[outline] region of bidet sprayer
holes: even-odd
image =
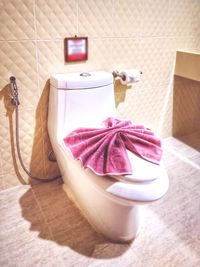
[[[12,98],[11,103],[16,106],[15,111],[15,131],[16,145],[18,158],[22,168],[27,175],[31,178],[41,182],[50,182],[61,177],[60,175],[47,178],[45,177],[39,177],[35,176],[28,170],[24,164],[21,154],[19,136],[19,110],[18,105],[20,104],[18,98],[18,89],[16,81],[16,77],[12,76],[8,79],[10,79],[10,82],[12,94]],[[53,151],[50,151],[48,157],[50,161],[55,161],[53,157]]]
[[[16,78],[13,76],[10,77],[10,82],[12,94],[12,98],[11,103],[16,106],[18,106],[20,104],[18,98],[18,90],[16,82]]]

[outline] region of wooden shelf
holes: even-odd
[[[190,79],[197,81],[200,81],[200,53],[196,53],[184,51],[177,51],[176,58],[175,75]]]

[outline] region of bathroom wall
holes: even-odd
[[[10,103],[10,89],[8,84],[10,75],[16,76],[19,89],[20,104],[19,108],[20,116],[20,139],[22,153],[25,163],[34,175],[47,176],[55,175],[59,172],[56,163],[50,163],[47,159],[47,153],[51,148],[46,126],[48,103],[49,77],[51,73],[64,72],[97,70],[101,69],[111,72],[115,70],[121,71],[131,68],[139,68],[143,73],[141,81],[128,88],[121,86],[116,80],[115,87],[116,105],[119,117],[130,118],[135,122],[143,123],[162,137],[170,136],[172,132],[172,104],[173,76],[176,50],[200,51],[200,0],[194,0],[48,0],[0,0],[0,126],[0,188],[4,189],[22,183],[26,183],[28,179],[19,166],[14,148],[15,116],[14,110]],[[89,37],[89,58],[87,62],[72,64],[65,64],[63,53],[63,38],[76,35]]]

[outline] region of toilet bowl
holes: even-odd
[[[88,168],[83,168],[80,161],[73,158],[69,149],[65,144],[63,140],[65,136],[75,129],[81,127],[101,127],[101,122],[111,116],[115,116],[115,109],[113,79],[111,74],[102,71],[91,72],[86,75],[79,73],[57,74],[52,76],[50,80],[49,112],[48,115],[48,130],[53,149],[54,150],[64,183],[63,188],[80,209],[89,222],[96,230],[104,235],[109,239],[116,242],[126,242],[134,239],[137,235],[141,226],[143,207],[144,205],[161,198],[166,192],[168,188],[168,177],[165,169],[162,163],[158,165],[149,162],[141,158],[135,154],[127,150],[128,155],[133,171],[133,175],[98,176],[93,171]]]

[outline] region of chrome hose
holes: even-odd
[[[18,107],[20,103],[19,104],[18,93],[18,88],[16,82],[16,78],[13,76],[11,76],[10,79],[11,88],[12,92],[12,98],[11,103],[16,106],[15,112],[15,116],[16,122],[15,127],[16,125],[16,143],[17,153],[20,164],[22,168],[29,177],[35,180],[42,182],[50,182],[59,178],[61,178],[61,176],[60,175],[47,178],[43,177],[38,177],[31,174],[28,170],[24,164],[21,154],[19,138],[19,111]],[[48,154],[52,154],[51,152]]]

